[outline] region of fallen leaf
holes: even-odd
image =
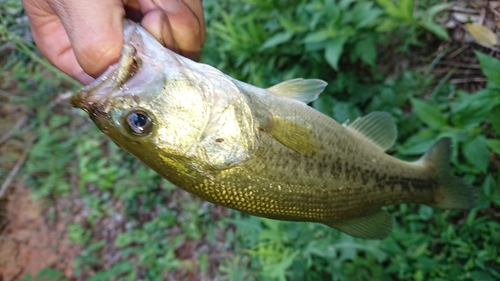
[[[470,34],[475,40],[481,44],[492,47],[498,44],[498,39],[495,33],[489,28],[483,25],[475,23],[467,23],[466,26],[467,29]]]

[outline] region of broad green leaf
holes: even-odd
[[[336,102],[336,101],[331,95],[325,94],[321,94],[312,104],[314,108],[322,113],[331,117],[333,116],[333,106]],[[340,122],[339,120],[336,121]]]
[[[401,13],[405,20],[409,22],[413,21],[414,17],[413,14],[414,5],[414,1],[412,0],[400,0],[400,7]]]
[[[398,147],[398,153],[405,155],[420,155],[426,152],[436,141],[436,136],[431,130],[427,130],[411,137],[402,145]]]
[[[486,141],[485,137],[481,135],[465,142],[462,147],[462,151],[464,156],[469,163],[473,165],[481,171],[485,173],[489,163],[489,152]]]
[[[488,272],[483,270],[475,270],[470,272],[470,276],[471,280],[491,281],[497,280],[499,280],[493,276]]]
[[[331,34],[329,30],[325,29],[317,31],[308,34],[303,40],[302,42],[305,43],[314,43],[324,41],[331,37]]]
[[[288,17],[285,16],[280,14],[279,16],[278,14],[278,19],[282,27],[283,26],[287,31],[294,32],[295,32],[299,26]]]
[[[338,70],[338,64],[340,57],[342,54],[344,45],[347,39],[346,37],[341,36],[337,36],[337,37],[330,39],[327,43],[325,50],[325,57],[327,61],[332,67],[333,69]]]
[[[421,219],[425,221],[431,219],[433,215],[433,208],[425,205],[421,205],[418,212]]]
[[[354,52],[362,61],[371,66],[375,66],[376,61],[377,57],[377,49],[375,44],[373,40],[367,39],[357,42],[354,47]]]
[[[364,2],[366,3],[361,2],[356,5],[352,10],[353,17],[352,20],[357,30],[367,26],[380,16],[383,12],[379,9],[373,7],[373,3],[369,2]]]
[[[447,125],[446,121],[441,111],[437,105],[433,105],[418,99],[412,98],[411,103],[415,112],[419,118],[421,120],[430,127],[435,129],[439,129]]]
[[[376,1],[385,11],[387,13],[391,16],[394,17],[401,17],[401,12],[398,6],[397,6],[390,0],[376,0]]]
[[[484,194],[489,197],[491,197],[496,191],[497,193],[497,185],[495,182],[495,180],[491,174],[488,174],[485,179],[482,185],[482,189],[483,193]]]
[[[487,139],[486,142],[487,146],[493,151],[497,154],[500,155],[500,139]]]
[[[475,40],[481,44],[492,47],[498,44],[498,39],[495,33],[489,28],[481,24],[475,23],[468,23],[466,24],[465,24],[467,29],[470,34]]]
[[[344,10],[349,8],[349,7],[352,3],[356,1],[357,0],[341,0],[338,6],[338,9]]]
[[[500,105],[497,105],[491,110],[489,118],[492,126],[497,135],[500,136]]]
[[[348,120],[354,121],[359,115],[359,111],[353,104],[345,102],[338,101],[333,104],[333,118],[338,121],[338,122],[343,123]]]
[[[292,38],[293,34],[293,33],[289,31],[286,31],[278,33],[271,37],[263,43],[259,50],[262,50],[276,46],[283,43],[287,42]]]
[[[489,83],[490,82],[495,84],[500,87],[500,60],[497,59],[480,52],[476,51],[474,51],[479,60],[481,68],[484,74],[487,78]]]
[[[492,109],[496,104],[500,103],[500,99],[496,98],[498,90],[489,88],[484,89],[473,94],[469,94],[462,91],[458,91],[458,98],[453,101],[451,106],[452,118],[453,125],[466,129],[474,127],[484,122],[487,117],[490,113]]]

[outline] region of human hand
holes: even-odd
[[[31,23],[33,37],[42,54],[53,64],[61,70],[84,84],[88,84],[101,74],[112,64],[118,61],[123,43],[123,30],[122,19],[127,18],[138,22],[165,46],[178,53],[194,60],[198,60],[205,37],[205,25],[201,0],[22,0],[24,6]]]

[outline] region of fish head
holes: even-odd
[[[71,105],[87,112],[98,128],[112,139],[118,146],[140,158],[150,158],[159,152],[166,153],[181,154],[186,152],[200,139],[211,113],[211,109],[214,102],[213,87],[208,78],[193,70],[192,62],[163,47],[148,33],[137,25],[130,23],[124,29],[124,44],[119,62],[111,66],[94,82],[75,93],[71,100]]]
[[[72,107],[83,108],[101,131],[110,137],[118,146],[132,154],[157,171],[164,165],[165,158],[188,157],[199,162],[191,165],[224,167],[247,157],[249,150],[255,149],[255,129],[252,122],[252,116],[245,99],[229,78],[215,68],[189,60],[165,48],[153,37],[138,25],[130,23],[124,27],[124,44],[120,61],[110,67],[94,82],[75,93],[71,100]]]

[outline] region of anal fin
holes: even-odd
[[[391,234],[394,223],[394,217],[387,212],[381,209],[369,215],[363,217],[351,219],[343,222],[325,223],[324,224],[355,237],[367,239],[381,239],[385,238]]]

